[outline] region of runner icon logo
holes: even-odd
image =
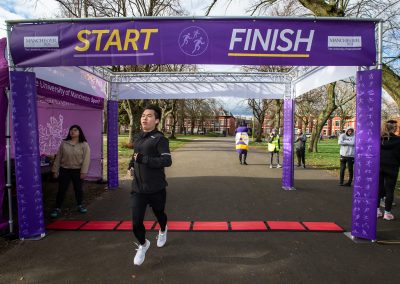
[[[178,42],[181,51],[187,55],[192,56],[198,56],[202,54],[207,50],[209,42],[208,36],[204,29],[197,26],[190,26],[192,27],[185,28],[180,34]]]

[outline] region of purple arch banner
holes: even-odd
[[[242,65],[281,65],[304,66],[375,66],[376,55],[375,44],[375,23],[371,21],[301,19],[265,19],[245,18],[243,19],[140,19],[84,21],[31,24],[17,24],[13,26],[11,37],[11,52],[14,63],[19,67],[38,66],[94,66],[156,64],[219,64]]]

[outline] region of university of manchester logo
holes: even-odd
[[[209,42],[208,36],[204,29],[197,26],[190,26],[192,27],[185,28],[180,34],[178,42],[181,51],[187,55],[192,56],[198,56],[202,54],[207,50]]]

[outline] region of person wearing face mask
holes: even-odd
[[[169,141],[157,128],[162,113],[160,108],[155,105],[149,105],[144,110],[141,117],[141,123],[142,131],[134,138],[134,153],[131,161],[129,165],[129,171],[133,174],[132,189],[132,214],[133,232],[139,243],[136,254],[134,258],[134,265],[140,265],[144,262],[146,253],[150,245],[150,241],[146,239],[146,230],[144,226],[144,219],[147,205],[151,206],[154,214],[160,226],[159,233],[157,239],[157,247],[163,247],[167,240],[167,216],[165,212],[167,183],[164,168],[171,166],[172,162],[169,146]]]
[[[355,149],[355,141],[354,128],[348,127],[345,132],[340,135],[338,141],[339,146],[340,144],[340,181],[339,186],[351,186],[353,178],[354,157]],[[344,178],[345,176],[346,164],[348,169],[349,175],[348,182],[344,184]]]

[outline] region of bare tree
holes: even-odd
[[[355,82],[353,81],[348,82],[340,81],[337,86],[337,105],[338,107],[336,111],[336,115],[340,118],[340,132],[344,131],[344,126],[348,118],[355,116],[356,106],[355,99],[356,95],[355,90]]]
[[[311,133],[314,127],[313,123],[312,123],[314,119],[318,116],[325,103],[326,97],[324,92],[324,88],[319,88],[308,92],[296,99],[296,103],[295,114],[296,118],[302,121],[303,130],[305,134],[308,127]]]
[[[399,108],[395,102],[389,97],[385,95],[382,98],[382,115],[381,117],[382,121],[387,121],[387,120],[396,118],[400,116],[400,112]]]
[[[248,99],[248,104],[249,108],[252,112],[256,120],[255,127],[256,125],[256,131],[255,129],[256,135],[256,142],[261,142],[262,140],[262,127],[264,123],[265,118],[268,111],[271,111],[271,108],[274,102],[274,100],[261,99]]]
[[[298,0],[289,2],[292,7],[298,7],[299,3],[303,9],[297,9],[290,15],[311,15],[327,17],[347,17],[370,18],[378,18],[382,19],[384,24],[383,35],[384,53],[382,69],[382,84],[384,89],[400,107],[400,66],[399,62],[400,58],[400,38],[398,32],[400,29],[400,0],[362,0],[358,1],[342,0],[331,0],[327,1],[321,0]],[[247,11],[252,15],[272,15],[271,9],[275,7],[287,7],[287,1],[273,0],[257,0],[251,4]],[[210,10],[216,5],[214,0],[211,6],[209,6]],[[230,4],[230,1],[224,0],[220,1]]]

